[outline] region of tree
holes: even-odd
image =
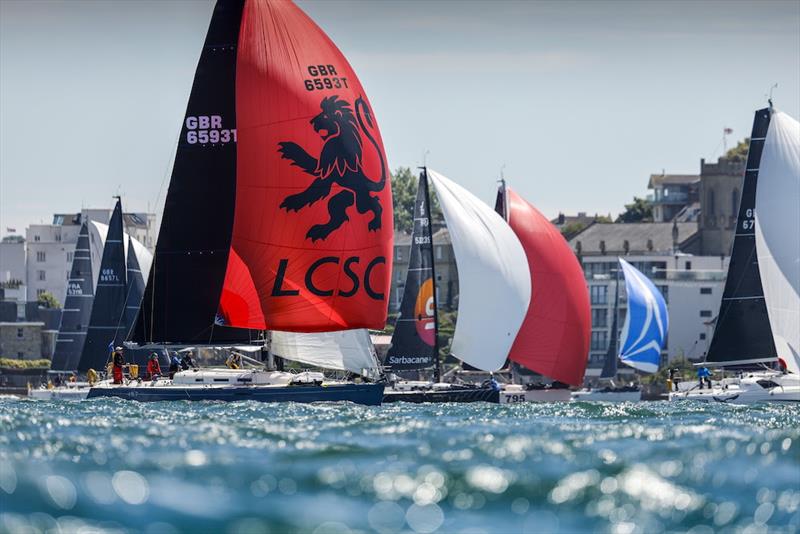
[[[392,191],[394,206],[394,225],[396,230],[406,233],[410,233],[413,229],[413,213],[416,197],[418,185],[418,180],[416,175],[407,167],[398,167],[393,174],[392,179]],[[441,220],[441,211],[435,194],[431,191],[431,210],[433,220]]]
[[[44,291],[38,297],[38,304],[43,307],[56,309],[61,308],[61,303],[49,292]]]
[[[616,220],[617,223],[650,222],[653,220],[652,205],[645,199],[637,197],[634,197],[633,202],[625,205],[625,211],[618,216]]]
[[[745,161],[748,155],[750,139],[746,138],[738,142],[736,146],[728,150],[725,155],[726,158],[733,161]]]

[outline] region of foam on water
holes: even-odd
[[[302,531],[325,533],[375,531],[384,534],[399,532],[671,532],[800,532],[800,407],[791,405],[732,406],[679,403],[603,404],[597,403],[496,405],[480,404],[359,406],[344,404],[297,405],[289,404],[175,402],[143,404],[110,399],[70,403],[0,402],[0,531],[25,532],[100,530],[162,533],[204,530],[236,533]]]

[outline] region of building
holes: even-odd
[[[450,311],[457,307],[458,299],[458,281],[456,264],[448,230],[435,222],[432,229],[433,231],[434,255],[436,282],[436,297],[439,308]],[[395,232],[394,241],[393,274],[389,307],[390,313],[399,311],[405,286],[411,247],[411,236],[400,232]]]
[[[0,322],[0,357],[12,359],[22,359],[31,360],[52,357],[52,349],[49,354],[42,349],[47,348],[43,340],[43,328],[44,324],[40,322]]]
[[[26,275],[25,266],[25,240],[22,236],[13,235],[4,237],[0,243],[0,283],[16,282],[16,284],[24,284]]]
[[[587,227],[596,222],[611,222],[611,217],[597,214],[588,216],[586,212],[578,212],[578,215],[566,215],[561,213],[554,219],[550,221],[562,234],[567,240],[583,230]]]
[[[743,159],[720,157],[716,163],[707,163],[701,158],[701,170],[700,195],[701,211],[699,222],[701,252],[705,255],[729,255],[731,250],[733,235],[736,224],[746,163]]]
[[[662,354],[663,362],[682,356],[699,360],[706,350],[710,337],[710,325],[719,307],[728,260],[717,256],[699,256],[687,252],[698,249],[699,235],[696,223],[672,223],[593,224],[568,242],[581,261],[589,290],[592,321],[589,361],[587,377],[599,376],[611,338],[618,264],[617,257],[623,257],[652,280],[666,298],[670,319],[669,335]],[[624,281],[619,280],[620,299],[618,329],[622,332],[627,306]],[[619,371],[633,373],[632,369],[622,366]]]
[[[667,174],[651,175],[647,187],[654,192],[646,197],[652,205],[653,209],[653,221],[658,223],[671,222],[692,205],[699,201],[701,175],[687,175]]]
[[[82,222],[88,220],[108,224],[113,209],[84,209],[80,213],[54,214],[52,224],[31,224],[26,230],[26,270],[27,300],[34,301],[44,292],[50,292],[59,302],[63,302],[75,247]],[[152,252],[155,245],[156,219],[155,214],[141,213],[123,213],[125,231],[143,244]],[[97,260],[93,250],[93,263]]]

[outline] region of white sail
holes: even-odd
[[[368,374],[379,366],[368,332],[365,328],[341,331],[317,333],[300,333],[277,331],[272,332],[271,349],[272,353],[285,359],[329,369],[344,370],[359,374]]]
[[[499,370],[504,364],[527,312],[531,297],[531,275],[524,249],[508,223],[497,213],[467,190],[435,171],[428,170],[428,174],[436,188],[450,235],[458,269],[459,292],[458,315],[451,351],[453,355],[472,366],[487,371]]]
[[[772,332],[778,357],[782,359],[793,373],[800,374],[800,123],[785,113],[775,112],[771,119],[761,158],[756,196],[755,231],[759,268]]]

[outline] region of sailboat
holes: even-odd
[[[783,401],[800,402],[800,210],[800,123],[785,113],[775,110],[771,101],[769,107],[755,112],[742,193],[726,282],[714,332],[704,365],[710,367],[725,367],[762,366],[760,371],[740,371],[736,377],[724,379],[710,388],[700,389],[699,384],[670,394],[670,398],[740,403],[764,401]],[[779,371],[765,367],[776,363],[783,369]]]
[[[359,81],[346,59],[320,28],[292,2],[261,0],[219,1],[215,7],[197,69],[182,128],[153,263],[129,343],[146,348],[260,345],[269,361],[273,349],[286,359],[307,360],[320,336],[329,336],[324,346],[330,348],[331,339],[360,335],[349,331],[385,326],[391,272],[392,228],[391,191],[384,150],[375,118]],[[110,396],[141,400],[186,399],[190,400],[339,401],[380,404],[385,386],[364,375],[360,382],[327,380],[320,374],[292,373],[269,369],[202,369],[179,372],[173,378],[94,387],[88,397]],[[322,367],[351,370],[349,351],[354,339],[337,344],[336,357],[314,361]]]
[[[413,213],[413,227],[407,276],[398,317],[384,365],[393,378],[384,393],[384,402],[499,402],[499,390],[490,386],[480,386],[466,383],[460,384],[442,382],[442,365],[439,354],[437,293],[431,222],[430,200],[427,169],[423,168],[420,173]],[[401,376],[424,369],[433,369],[433,380],[407,380]]]
[[[669,322],[667,307],[663,296],[650,279],[624,259],[619,257],[620,269],[617,273],[617,281],[613,322],[609,347],[600,378],[611,379],[617,375],[617,360],[641,372],[648,373],[657,373],[661,359],[661,351],[667,336]],[[641,389],[636,386],[616,386],[612,383],[609,387],[578,391],[573,393],[573,399],[583,401],[609,401],[613,402],[636,401],[641,400]],[[619,295],[619,271],[624,275],[628,306],[621,337],[618,337]]]
[[[530,273],[532,296],[523,322],[508,355],[509,360],[554,380],[550,386],[510,384],[504,386],[500,396],[500,403],[535,401],[570,401],[569,385],[578,386],[582,384],[588,357],[591,326],[589,295],[581,266],[561,233],[534,207],[501,180],[495,205],[495,209],[508,223],[524,249]]]

